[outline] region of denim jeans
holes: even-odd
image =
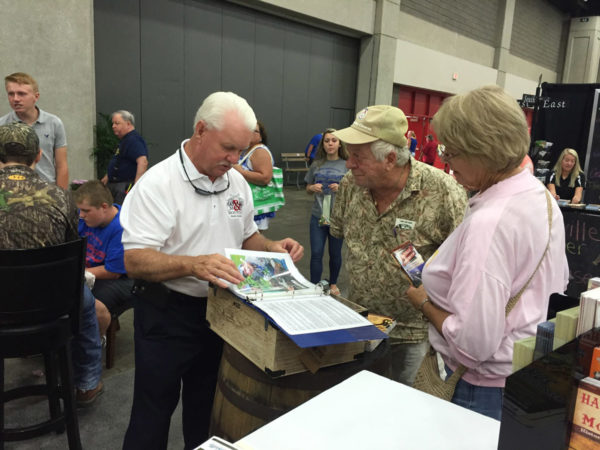
[[[497,420],[501,421],[504,389],[499,387],[489,387],[473,385],[462,379],[458,383],[451,403],[453,403]],[[445,369],[448,377],[454,372],[445,364]]]
[[[429,347],[429,341],[417,343],[395,343],[391,341],[390,346],[392,373],[392,379],[405,385],[412,386],[418,370]]]
[[[310,281],[317,284],[321,279],[323,268],[323,263],[322,263],[326,241],[329,239],[329,272],[330,270],[329,280],[330,284],[336,284],[342,265],[342,251],[343,239],[339,239],[332,236],[329,231],[330,226],[319,226],[319,218],[311,215],[310,224],[310,242],[311,248],[310,271]]]
[[[95,299],[92,293],[88,287],[84,285],[83,300],[80,315],[79,333],[73,337],[71,345],[74,383],[77,388],[81,390],[87,390],[94,389],[98,384],[100,380],[102,371],[102,349],[100,340],[98,324],[95,307]]]

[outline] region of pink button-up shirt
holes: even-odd
[[[471,199],[464,220],[428,261],[423,272],[423,281],[431,302],[451,313],[442,325],[443,337],[430,324],[429,333],[430,342],[442,355],[446,363],[454,371],[460,362],[469,369],[463,377],[468,383],[485,386],[503,387],[507,376],[512,373],[513,341],[535,334],[538,323],[546,320],[549,297],[552,293],[565,291],[568,280],[568,267],[565,251],[565,235],[562,215],[555,201],[551,200],[553,219],[549,250],[533,279],[510,314],[505,319],[505,308],[509,299],[523,287],[536,268],[548,241],[548,219],[545,187],[527,171],[523,171],[496,184]]]

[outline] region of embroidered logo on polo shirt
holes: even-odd
[[[230,218],[241,218],[242,214],[242,209],[244,205],[244,200],[241,196],[237,195],[232,195],[227,200],[227,211]]]

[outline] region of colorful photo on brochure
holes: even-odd
[[[422,283],[422,272],[425,262],[414,246],[410,241],[406,241],[398,247],[392,251],[392,254],[403,270],[414,287],[419,287]]]
[[[244,252],[228,254],[228,256],[236,265],[241,274],[245,277],[244,281],[238,284],[235,290],[243,294],[247,294],[257,292],[265,293],[278,292],[286,292],[300,290],[309,288],[310,284],[304,284],[303,281],[296,278],[289,268],[285,257],[280,257],[280,254],[272,253],[268,256],[261,255],[249,255]]]

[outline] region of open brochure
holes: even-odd
[[[379,330],[367,319],[330,296],[325,295],[321,287],[306,280],[296,268],[289,254],[283,253],[260,252],[236,249],[225,249],[225,255],[235,263],[245,280],[237,285],[229,284],[229,289],[237,296],[247,301],[254,307],[263,313],[300,347],[306,347],[385,338],[387,336]]]
[[[419,287],[422,283],[422,272],[425,262],[414,246],[410,241],[406,241],[398,247],[392,251],[392,254],[399,264],[409,279],[409,280],[414,287]]]

